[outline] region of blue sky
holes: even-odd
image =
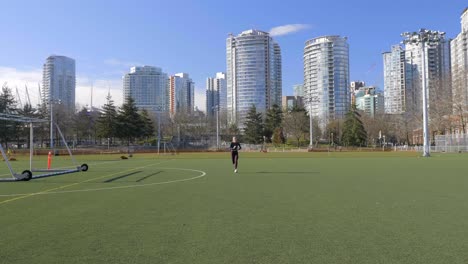
[[[11,86],[19,86],[20,97],[24,95],[23,85],[27,83],[35,88],[30,93],[34,102],[37,82],[41,77],[41,68],[45,58],[51,54],[65,55],[76,59],[77,75],[77,100],[83,105],[88,103],[91,83],[95,91],[95,104],[101,104],[109,86],[117,102],[121,101],[121,77],[134,63],[161,67],[166,73],[188,72],[197,84],[197,104],[203,108],[205,79],[220,71],[225,71],[225,40],[229,33],[237,34],[244,30],[252,28],[268,31],[275,27],[293,24],[305,25],[302,30],[275,37],[282,49],[283,63],[283,95],[292,94],[292,85],[303,81],[302,51],[306,40],[323,35],[340,35],[348,37],[350,46],[350,64],[351,80],[363,80],[372,85],[376,85],[383,89],[382,53],[401,41],[400,34],[405,31],[415,31],[422,27],[447,32],[447,37],[454,38],[460,31],[460,14],[468,5],[466,1],[448,1],[437,4],[424,0],[406,1],[399,0],[387,1],[366,0],[352,1],[337,0],[333,1],[247,1],[243,0],[233,1],[92,1],[88,0],[80,1],[23,1],[2,1],[0,23],[2,38],[0,52],[0,83],[8,81]]]

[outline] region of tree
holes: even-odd
[[[0,97],[0,113],[9,114],[13,114],[16,109],[16,102],[14,98],[10,88],[6,85],[4,85],[1,92]],[[8,143],[10,139],[14,137],[16,125],[14,122],[10,121],[2,120],[0,123],[0,138],[3,143],[8,147]]]
[[[312,121],[313,137],[313,141],[315,141],[317,145],[319,141],[322,137],[322,129],[320,127],[319,121],[315,118],[314,117]],[[309,132],[310,134],[310,131]]]
[[[142,123],[142,132],[141,136],[147,139],[153,136],[155,132],[154,126],[153,122],[149,116],[149,114],[147,110],[145,109],[143,109],[140,114],[140,116]]]
[[[283,116],[281,115],[283,114],[281,108],[276,104],[274,104],[266,113],[265,124],[264,135],[267,139],[267,140],[271,142],[271,139],[276,129],[281,127],[282,123]]]
[[[117,111],[111,96],[110,94],[106,97],[107,103],[103,107],[103,112],[99,117],[97,121],[96,127],[97,131],[97,136],[102,138],[106,138],[112,141],[116,135],[117,123]]]
[[[225,135],[221,138],[225,141],[229,141],[228,142],[232,139],[232,137],[236,136],[240,141],[239,134],[240,136],[240,131],[236,124],[231,124],[226,130]]]
[[[90,140],[93,134],[94,126],[93,118],[90,111],[84,107],[79,111],[79,112],[75,114],[74,120],[74,124],[75,132],[78,141],[87,140],[85,139]]]
[[[353,105],[350,111],[346,115],[346,117],[343,128],[342,142],[348,146],[362,146],[366,144],[367,134],[365,130],[364,126],[360,118],[361,117],[357,110],[355,105]]]
[[[136,107],[135,102],[133,98],[129,97],[119,110],[117,117],[117,125],[116,136],[127,141],[127,146],[129,146],[133,139],[141,136],[142,132],[142,121],[140,116],[138,112],[138,108]]]
[[[283,124],[284,130],[287,136],[292,136],[297,143],[298,148],[300,145],[300,139],[304,137],[304,135],[308,132],[309,128],[309,118],[306,111],[302,108],[295,107],[290,111],[286,112],[284,115]]]
[[[279,128],[276,128],[273,134],[272,141],[275,145],[280,145],[285,143],[286,141],[286,140],[283,133],[283,129],[281,127],[277,127]]]
[[[255,105],[252,105],[252,106],[247,114],[245,123],[244,124],[245,127],[244,132],[245,137],[244,140],[249,143],[254,144],[258,144],[262,142],[263,142],[263,126],[262,113],[258,112],[257,111]]]

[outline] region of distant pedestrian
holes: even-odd
[[[239,155],[238,151],[242,149],[241,145],[237,142],[237,138],[235,137],[233,137],[230,147],[231,153],[232,162],[234,166],[234,172],[236,173],[239,171],[237,170],[238,164]]]

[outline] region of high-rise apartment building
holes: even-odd
[[[413,100],[408,100],[411,93],[407,93],[405,77],[405,66],[406,62],[404,49],[399,45],[393,45],[391,51],[383,53],[384,69],[384,85],[385,107],[385,113],[390,114],[401,114],[407,111],[407,101],[411,101]]]
[[[304,95],[304,88],[303,84],[295,84],[297,85],[293,85],[293,92],[294,96],[299,96],[303,97]]]
[[[194,109],[194,96],[195,84],[192,80],[187,73],[179,73],[169,77],[169,110],[171,115],[174,115],[178,113],[192,113]]]
[[[168,80],[167,74],[163,72],[161,68],[149,66],[144,66],[140,67],[132,67],[129,72],[123,78],[123,86],[124,100],[130,97],[134,99],[137,107],[141,109],[145,109],[152,112],[167,112],[168,110],[167,94]]]
[[[450,48],[449,40],[445,39],[445,32],[437,32],[439,41],[430,45],[426,43],[424,51],[421,44],[405,44],[405,68],[406,104],[406,110],[411,112],[422,113],[422,72],[425,71],[427,90],[428,108],[430,113],[436,111],[447,114],[451,113],[451,81]],[[423,69],[423,51],[425,56],[425,66]]]
[[[214,116],[214,115],[218,109],[221,112],[226,112],[227,108],[227,87],[226,82],[225,73],[221,72],[217,73],[215,78],[207,78],[206,85],[206,111],[208,116]]]
[[[322,129],[324,129],[331,120],[344,118],[350,107],[349,78],[349,47],[346,37],[334,36],[323,36],[307,41],[304,50],[304,103],[307,109],[314,116],[318,118]]]
[[[354,95],[356,108],[362,111],[371,117],[375,117],[376,114],[380,114],[384,113],[384,97],[382,93],[377,92],[376,88],[372,86],[368,87],[363,86],[356,89],[353,92]]]
[[[461,17],[461,32],[456,38],[451,41],[451,61],[453,102],[454,106],[454,114],[459,114],[468,111],[468,49],[467,51],[468,43],[468,8],[466,8],[463,13]]]
[[[258,112],[264,112],[275,104],[281,105],[282,88],[281,55],[281,51],[279,46],[270,36],[267,32],[256,30],[247,30],[236,36],[230,35],[227,39],[227,100],[228,122],[232,124],[236,124],[241,130],[244,126],[245,118],[250,108],[255,105]]]
[[[442,113],[450,114],[452,97],[451,95],[450,46],[444,32],[436,32],[438,41],[434,43],[427,43],[424,49],[421,43],[409,43],[404,46],[396,45],[392,47],[392,51],[383,54],[384,64],[384,83],[385,105],[385,113],[392,114],[401,114],[405,112],[416,113],[422,113],[422,78],[424,72],[426,77],[428,104],[429,111],[438,111],[440,115]],[[423,67],[423,57],[425,57],[425,67]]]
[[[55,104],[59,103],[64,106],[71,113],[75,111],[75,99],[76,79],[75,60],[64,56],[60,56],[52,55],[47,58],[45,63],[43,66],[43,83],[42,96],[43,102],[49,105],[51,101]]]
[[[351,105],[357,104],[356,103],[356,96],[355,98],[356,93],[355,92],[359,90],[361,88],[365,86],[365,82],[361,81],[352,81],[350,85],[350,91]]]

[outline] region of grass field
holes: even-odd
[[[415,153],[241,153],[239,174],[234,174],[228,153],[208,154],[182,154],[174,156],[138,155],[128,160],[120,160],[118,156],[77,156],[78,162],[90,164],[90,171],[24,182],[0,183],[0,263],[374,263],[468,263],[468,155],[435,154],[432,158],[421,158]],[[20,156],[14,167],[27,169],[27,159]],[[58,160],[53,163],[59,167],[65,164],[65,160]],[[44,156],[37,164],[46,164]],[[8,170],[3,166],[0,173],[5,174]]]

